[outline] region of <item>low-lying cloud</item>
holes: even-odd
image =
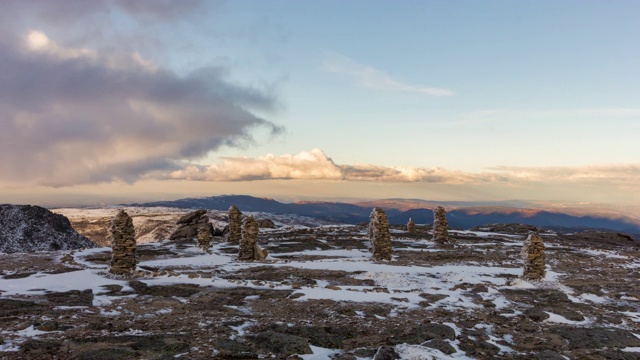
[[[501,176],[487,173],[473,174],[436,168],[385,167],[368,164],[338,165],[319,148],[294,154],[287,154],[280,156],[268,155],[256,158],[241,157],[235,158],[223,158],[221,163],[207,166],[190,165],[184,168],[170,173],[168,177],[172,179],[177,179],[201,181],[244,181],[267,180],[330,180],[353,181],[408,182],[422,182],[456,184],[476,182],[499,181],[504,180]]]
[[[418,182],[444,184],[470,184],[489,183],[509,185],[540,183],[589,183],[598,182],[615,186],[637,186],[640,182],[640,164],[601,165],[577,167],[514,167],[504,166],[488,169],[484,172],[476,173],[451,170],[436,167],[432,168],[418,167],[390,167],[367,164],[343,165],[337,164],[319,148],[294,154],[287,154],[280,156],[270,155],[254,158],[243,157],[233,158],[223,158],[221,162],[207,166],[190,165],[170,173],[166,177],[172,179],[199,181],[246,181],[269,180],[316,180],[382,182]]]
[[[158,65],[126,47],[103,51],[98,43],[74,47],[38,28],[23,28],[5,21],[0,34],[0,182],[56,186],[115,181],[134,181],[153,172],[165,172],[180,169],[182,161],[197,159],[222,146],[238,146],[253,142],[251,131],[256,128],[265,128],[274,133],[281,131],[278,126],[257,114],[272,111],[276,106],[276,96],[263,90],[234,83],[225,78],[226,69],[212,68],[197,69],[187,76],[181,76]],[[99,15],[115,5],[135,17],[151,18],[155,21],[171,21],[176,2],[136,2],[136,6],[120,1],[81,1],[80,12],[78,16]],[[54,8],[49,1],[21,2],[9,1],[7,13],[0,15],[0,21],[8,20],[9,14],[21,14],[25,7],[32,7],[28,14],[55,14]],[[188,7],[199,5],[199,1],[180,2],[178,13],[186,12]],[[65,9],[67,2],[55,2],[57,6]]]

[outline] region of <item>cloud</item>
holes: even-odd
[[[332,52],[327,55],[323,62],[322,69],[327,72],[347,75],[355,79],[359,85],[369,89],[383,91],[400,92],[415,93],[428,96],[450,96],[455,93],[448,89],[415,85],[399,81],[388,74],[380,70],[370,66],[359,63],[347,57],[337,53]]]
[[[338,165],[319,148],[294,154],[288,154],[277,156],[271,154],[255,158],[242,157],[234,158],[223,158],[221,163],[206,166],[196,165],[187,165],[162,177],[166,179],[200,181],[225,181],[230,182],[268,180],[316,180],[360,182],[411,183],[427,183],[452,185],[473,184],[491,184],[501,186],[564,184],[597,184],[622,188],[640,188],[640,164],[599,165],[576,167],[524,167],[502,166],[491,168],[484,172],[473,173],[440,168],[410,167],[388,167],[369,164]]]
[[[222,146],[236,146],[252,143],[251,129],[265,128],[274,133],[281,131],[277,125],[256,114],[262,111],[272,111],[276,105],[275,96],[262,90],[233,83],[224,78],[225,68],[201,68],[186,76],[179,76],[137,53],[122,49],[105,52],[92,47],[70,46],[38,29],[23,29],[0,33],[0,182],[59,186],[120,180],[129,182],[153,172],[165,172],[181,168],[181,161],[199,158]],[[155,18],[173,5],[151,12]],[[137,5],[132,11],[143,14],[146,10]],[[104,11],[98,5],[85,11]],[[54,8],[46,5],[44,10]]]
[[[352,181],[405,182],[422,182],[454,184],[495,181],[502,181],[501,176],[486,173],[480,174],[472,174],[436,168],[387,167],[366,164],[346,165],[338,165],[319,148],[294,154],[287,154],[280,156],[268,155],[256,158],[241,157],[237,158],[223,158],[222,163],[206,166],[188,165],[182,169],[171,172],[167,177],[173,179],[200,181],[244,181],[267,180],[329,180]]]

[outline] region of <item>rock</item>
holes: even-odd
[[[521,253],[524,263],[524,271],[522,277],[527,280],[540,280],[544,278],[546,273],[545,270],[545,249],[543,239],[536,232],[530,232],[526,240],[524,241]]]
[[[429,341],[422,344],[422,346],[428,347],[431,348],[436,349],[444,353],[449,355],[455,353],[456,349],[448,342],[443,340],[438,339],[434,339]]]
[[[529,356],[528,355],[528,359],[537,360],[565,360],[567,359],[563,356],[557,353],[550,350],[544,350],[536,354]]]
[[[94,248],[98,246],[74,230],[67,218],[39,206],[23,205],[6,205],[0,205],[0,252],[9,253],[25,253],[39,251],[46,251],[69,250],[85,248]]]
[[[617,328],[604,328],[600,327],[592,328],[577,328],[566,326],[551,329],[552,332],[557,334],[568,340],[570,349],[592,349],[618,347],[618,348],[633,347],[640,347],[640,338],[636,337],[631,331]]]
[[[242,230],[242,237],[240,243],[238,258],[240,260],[263,260],[267,255],[267,251],[260,248],[257,244],[259,229],[257,223],[252,216],[249,216],[244,219]]]
[[[443,340],[447,339],[452,341],[455,340],[455,330],[449,326],[433,323],[429,323],[425,324],[421,324],[415,327],[405,334],[392,339],[392,344],[399,344],[403,343],[414,344],[421,344],[432,339]]]
[[[387,346],[381,346],[376,353],[373,359],[374,360],[393,360],[400,359],[400,357],[394,349],[393,347]]]
[[[112,255],[109,267],[110,272],[117,275],[130,274],[135,268],[137,263],[136,258],[136,247],[135,232],[132,219],[124,210],[120,210],[113,219],[110,231],[112,240]]]
[[[227,240],[233,243],[239,243],[242,237],[242,222],[241,218],[243,213],[233,204],[228,211],[229,223],[228,227]]]
[[[256,219],[259,228],[267,228],[274,229],[276,228],[275,224],[272,220],[268,219],[258,219],[257,221]]]
[[[372,259],[377,261],[384,260],[391,260],[391,254],[392,248],[389,227],[389,222],[386,213],[381,208],[375,207],[370,215],[369,236],[371,243],[372,253],[373,251]]]
[[[432,234],[434,242],[440,245],[443,245],[449,243],[448,232],[448,223],[446,217],[446,213],[445,209],[441,206],[437,206],[433,211],[434,215],[434,220]]]
[[[409,218],[409,220],[407,224],[407,232],[412,235],[416,233],[416,226],[412,218]]]
[[[54,331],[58,330],[59,326],[59,325],[57,322],[53,321],[48,321],[36,326],[36,328],[37,330],[42,331]]]
[[[204,251],[209,253],[210,243],[213,238],[212,227],[210,223],[209,222],[209,226],[204,226],[199,228],[198,231],[198,246]]]
[[[204,227],[208,229],[209,233],[213,236],[214,229],[209,220],[206,210],[201,209],[189,213],[181,217],[176,223],[179,227],[170,235],[170,240],[181,241],[190,241],[199,236],[199,229]]]
[[[265,331],[260,333],[259,333],[252,338],[252,342],[258,350],[265,351],[280,355],[305,354],[312,354],[312,351],[307,342],[304,338],[292,335],[285,334],[272,331]]]
[[[538,307],[534,307],[525,311],[524,314],[532,320],[538,322],[548,319],[550,315],[542,310],[542,309]]]
[[[72,290],[65,292],[54,292],[45,294],[45,298],[46,298],[48,302],[56,306],[92,306],[94,296],[91,288],[83,291],[77,290]]]

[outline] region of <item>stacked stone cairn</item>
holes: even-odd
[[[227,236],[227,241],[234,243],[240,243],[242,236],[242,222],[241,218],[243,213],[233,204],[228,210],[229,224]]]
[[[208,226],[203,226],[198,229],[197,239],[198,241],[198,247],[204,251],[205,252],[209,253],[210,245],[212,238],[213,240],[213,235],[210,227]]]
[[[136,245],[134,225],[131,217],[123,210],[119,210],[112,222],[110,230],[112,241],[111,245],[112,249],[112,257],[109,266],[109,271],[114,274],[119,275],[129,275],[136,267]]]
[[[381,208],[375,207],[370,215],[369,232],[369,236],[371,243],[372,259],[376,261],[385,260],[391,260],[391,250],[392,252],[391,239],[389,229],[389,222],[386,213]]]
[[[213,227],[210,221],[206,210],[196,210],[181,217],[177,222],[178,228],[174,231],[170,237],[170,240],[192,241],[195,238],[199,237],[200,228],[206,228],[213,237]]]
[[[545,248],[543,240],[536,232],[531,231],[523,244],[521,255],[524,261],[524,271],[522,277],[527,280],[540,280],[544,278],[546,274],[545,267]]]
[[[267,251],[260,248],[257,244],[259,229],[257,221],[251,216],[247,216],[242,225],[242,234],[240,242],[238,258],[241,260],[263,260],[267,255]]]
[[[433,211],[434,215],[434,219],[432,233],[433,238],[434,242],[440,245],[444,245],[449,243],[448,232],[448,222],[446,218],[446,213],[445,209],[441,206],[437,206]]]
[[[407,231],[409,234],[414,235],[416,232],[416,226],[413,220],[410,218],[407,224]]]

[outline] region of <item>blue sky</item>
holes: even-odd
[[[294,197],[404,197],[462,199],[521,199],[620,202],[640,201],[640,162],[637,147],[640,137],[640,47],[636,44],[640,28],[640,1],[317,1],[139,1],[105,0],[88,3],[69,0],[58,3],[9,1],[4,17],[0,50],[16,61],[1,63],[2,71],[20,74],[4,81],[7,89],[14,89],[0,123],[5,129],[3,167],[0,192],[12,201],[27,193],[54,194],[104,192],[118,194],[139,194],[141,189],[153,188],[153,196],[207,195],[228,192]],[[25,63],[41,68],[39,81],[33,82]],[[22,93],[40,94],[42,100],[28,99]]]

